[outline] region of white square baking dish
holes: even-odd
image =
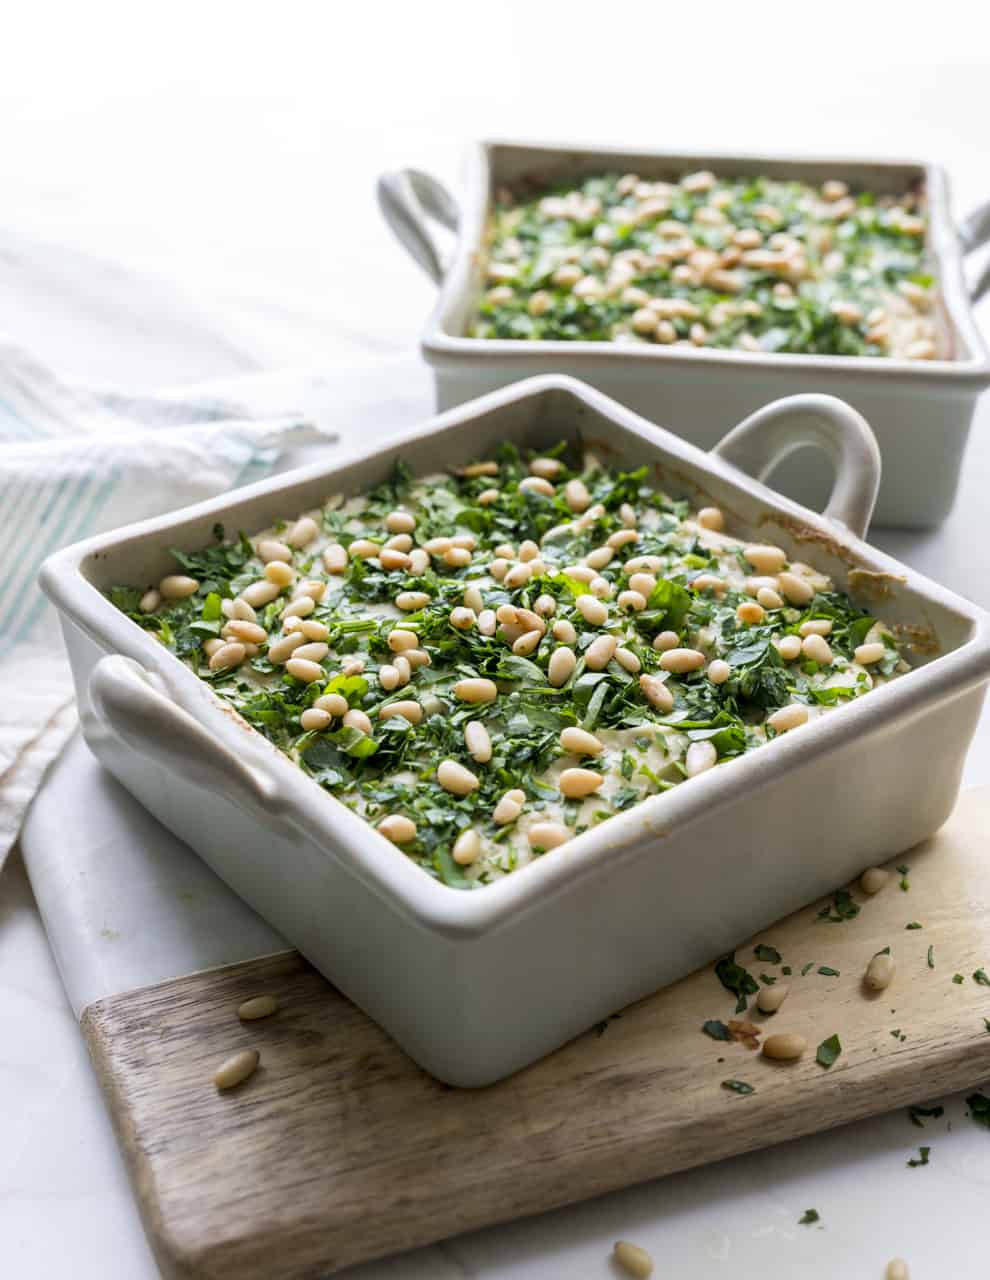
[[[963,255],[990,237],[990,205],[976,211],[957,231],[952,222],[946,173],[936,165],[914,162],[628,152],[599,147],[486,142],[471,149],[462,200],[457,202],[434,178],[412,169],[386,174],[379,181],[379,202],[396,235],[441,288],[420,345],[435,377],[440,411],[527,376],[558,372],[578,377],[701,447],[710,448],[735,421],[775,397],[810,391],[831,393],[848,401],[868,418],[884,457],[884,474],[875,515],[878,524],[911,527],[938,526],[952,505],[967,436],[980,393],[990,384],[990,358],[970,307],[990,284],[990,270],[969,291],[963,276]],[[767,175],[819,183],[831,178],[884,193],[921,181],[928,191],[930,221],[928,246],[942,294],[938,317],[942,343],[952,359],[928,360],[756,353],[699,348],[595,342],[481,339],[464,336],[482,289],[483,243],[494,190],[551,183],[595,173],[632,171],[647,179],[670,179],[702,167],[726,176]],[[806,452],[787,461],[776,481],[778,489],[808,506],[822,506],[830,476]],[[428,223],[429,217],[458,232],[456,252],[445,266]]]
[[[766,407],[734,431],[709,455],[575,381],[556,375],[506,388],[395,437],[382,447],[350,454],[63,550],[45,562],[41,584],[61,612],[87,743],[116,777],[427,1070],[456,1086],[481,1086],[523,1067],[616,1010],[704,964],[772,921],[934,832],[954,806],[964,757],[990,676],[988,615],[862,543],[880,472],[875,442],[861,416],[831,397],[805,396]],[[592,442],[608,462],[628,467],[649,463],[655,483],[669,492],[723,507],[733,532],[774,542],[828,574],[862,601],[878,600],[884,619],[900,630],[916,669],[828,716],[630,809],[490,886],[464,892],[433,879],[231,713],[194,674],[101,594],[114,583],[156,580],[172,563],[168,548],[197,549],[209,541],[214,524],[251,531],[322,502],[330,492],[358,493],[384,479],[399,457],[419,475],[477,459],[502,439],[540,448],[562,437]],[[830,452],[839,473],[828,511],[821,517],[774,493],[742,468],[763,474],[784,452],[811,442]]]

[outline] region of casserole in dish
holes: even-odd
[[[310,468],[62,551],[45,563],[42,584],[62,613],[85,737],[100,760],[162,821],[195,848],[224,879],[432,1073],[458,1086],[487,1084],[531,1062],[616,1009],[702,965],[769,922],[932,833],[950,812],[990,669],[990,645],[984,613],[861,543],[879,479],[876,445],[860,416],[829,397],[804,396],[762,409],[707,455],[569,378],[546,377],[493,394],[400,436],[377,451]],[[116,583],[155,580],[174,568],[170,547],[193,553],[209,541],[215,525],[262,530],[286,513],[318,507],[331,492],[358,493],[384,481],[400,457],[415,475],[462,465],[505,442],[541,449],[561,438],[593,445],[609,463],[628,469],[647,464],[656,487],[725,513],[728,529],[756,541],[777,544],[883,614],[915,670],[815,722],[625,811],[477,893],[458,892],[429,877],[223,706],[197,676],[104,597]],[[829,451],[838,475],[826,516],[816,516],[754,481],[789,450],[813,442]]]
[[[695,156],[487,143],[473,151],[462,209],[433,178],[410,169],[380,179],[379,200],[394,231],[442,288],[421,345],[436,378],[438,407],[442,409],[530,374],[557,371],[577,376],[708,449],[733,422],[773,396],[812,390],[838,394],[862,411],[874,428],[884,456],[884,476],[875,516],[882,524],[924,527],[939,524],[951,507],[966,439],[978,396],[990,381],[990,359],[972,316],[962,272],[962,254],[982,243],[990,232],[986,208],[969,219],[958,236],[950,221],[946,178],[938,167],[913,163]],[[499,230],[490,221],[499,191],[518,193],[522,202],[552,186],[575,184],[593,175],[636,175],[658,190],[686,175],[705,177],[710,169],[717,179],[772,179],[771,192],[799,182],[828,190],[842,186],[881,197],[924,194],[928,222],[924,262],[938,300],[933,312],[924,314],[925,338],[888,343],[899,355],[883,355],[863,314],[863,340],[855,344],[842,324],[788,351],[786,325],[762,323],[761,342],[780,349],[748,350],[725,344],[711,324],[697,346],[667,318],[642,341],[627,316],[618,326],[628,341],[583,340],[576,325],[552,325],[553,333],[569,332],[569,339],[468,335],[512,333],[512,325],[491,324],[478,310],[487,286],[488,243]],[[779,488],[810,506],[822,503],[828,482],[806,454],[789,461],[778,479]],[[456,251],[446,269],[427,222],[429,216],[460,232]],[[895,280],[912,287],[911,272],[880,257],[874,265],[882,276],[885,261]],[[765,256],[773,233],[768,223],[766,245],[741,252]],[[930,353],[933,346],[939,358],[908,358],[900,352]],[[721,233],[717,227],[696,230],[699,241]],[[805,354],[809,351],[861,351],[874,354]],[[599,300],[590,296],[573,306],[594,309]],[[973,301],[985,290],[989,275],[972,290]],[[874,328],[889,337],[890,318]],[[712,310],[732,308],[729,296]],[[750,333],[734,339],[758,345]],[[839,314],[849,305],[840,292]],[[854,284],[858,265],[846,277]],[[921,222],[912,211],[904,221]],[[584,283],[597,284],[593,270]]]

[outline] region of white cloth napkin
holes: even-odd
[[[0,855],[0,868],[16,839],[27,807],[75,724],[71,679],[55,612],[35,583],[41,563],[52,551],[86,536],[216,495],[263,476],[287,448],[334,438],[336,434],[308,424],[299,413],[270,417],[270,404],[252,405],[248,378],[243,398],[232,399],[207,392],[131,396],[69,387],[13,345],[0,344]]]

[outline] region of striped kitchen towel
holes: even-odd
[[[75,726],[71,680],[56,615],[36,585],[40,563],[55,549],[98,532],[210,497],[263,476],[287,448],[336,438],[334,433],[319,430],[295,414],[278,417],[252,412],[251,404],[197,392],[158,396],[95,392],[69,387],[17,348],[0,343],[0,742],[0,868],[17,837],[24,814],[46,771]]]

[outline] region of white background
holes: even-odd
[[[69,379],[150,388],[247,371],[319,366],[408,352],[432,298],[432,288],[391,241],[373,205],[373,179],[381,169],[408,163],[431,169],[456,187],[460,148],[477,135],[572,139],[661,148],[932,157],[950,170],[958,214],[990,195],[990,62],[974,5],[788,5],[654,3],[322,4],[206,4],[32,4],[5,11],[0,31],[0,331]],[[990,1136],[973,1128],[953,1103],[953,1131],[932,1130],[932,1167],[907,1171],[904,1160],[921,1136],[902,1114],[684,1176],[366,1271],[369,1276],[593,1277],[610,1275],[606,1251],[615,1235],[628,1235],[654,1250],[661,1276],[879,1278],[887,1258],[903,1252],[916,1280],[987,1276],[985,1200],[990,1181]],[[22,1280],[58,1277],[144,1280],[154,1274],[88,1065],[17,859],[0,879],[0,1274]],[[984,507],[990,460],[982,431],[970,452],[961,504],[938,540],[889,535],[876,540],[989,605]],[[986,729],[969,780],[990,781]],[[797,1219],[810,1204],[822,1211],[824,1229],[797,1227]]]

